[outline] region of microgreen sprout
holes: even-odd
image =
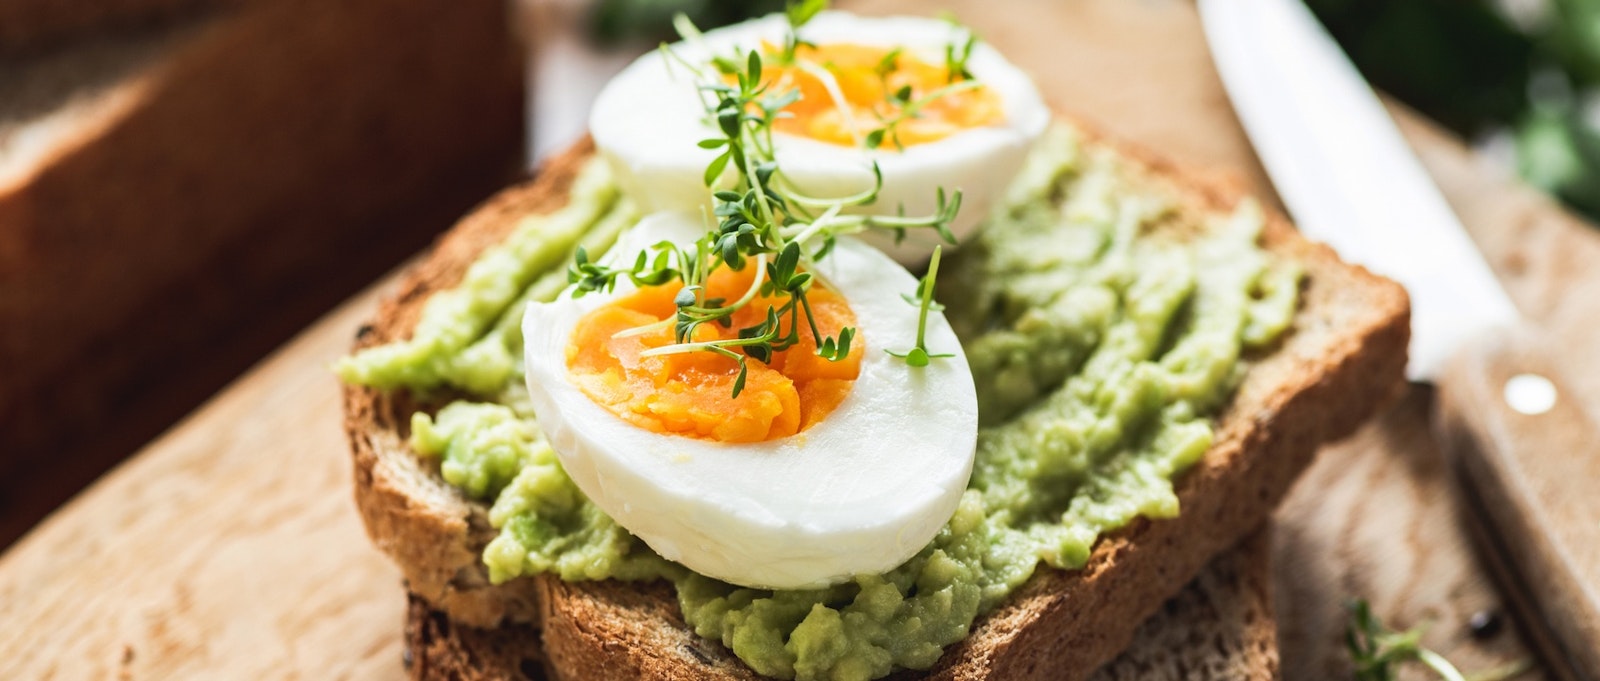
[[[799,0],[790,2],[786,5],[785,14],[791,28],[791,33],[807,23],[829,5],[828,0]]]
[[[899,127],[904,121],[920,117],[922,109],[936,100],[969,90],[980,88],[982,84],[974,80],[962,80],[941,87],[913,100],[913,92],[909,84],[886,94],[895,114],[882,119],[882,127],[870,131],[865,138],[864,143],[867,148],[875,149],[880,147],[886,139],[892,142],[898,150],[905,150],[899,136]]]
[[[975,34],[968,30],[966,34],[966,39],[959,47],[954,43],[947,44],[944,51],[947,83],[955,83],[959,81],[972,81],[974,77],[968,65],[978,40]]]
[[[929,352],[925,340],[928,313],[935,305],[932,297],[937,278],[938,270],[941,257],[942,246],[935,246],[926,275],[920,279],[915,295],[917,304],[919,308],[918,325],[915,347],[902,352],[886,349],[889,354],[903,359],[911,367],[926,367],[932,359],[955,356],[948,353],[934,354]]]
[[[1441,655],[1421,646],[1422,627],[1417,627],[1401,632],[1390,630],[1379,621],[1365,600],[1356,600],[1348,605],[1352,619],[1347,626],[1345,641],[1354,669],[1355,681],[1392,681],[1398,677],[1398,668],[1405,663],[1419,663],[1443,681],[1502,681],[1518,676],[1530,668],[1526,661],[1518,661],[1497,669],[1470,676],[1465,675]]]
[[[849,197],[820,197],[804,194],[787,181],[776,162],[772,126],[800,96],[798,88],[777,86],[763,78],[763,58],[759,51],[711,57],[710,70],[685,60],[663,44],[663,57],[692,73],[714,135],[697,143],[700,148],[717,152],[701,177],[712,198],[707,232],[690,246],[656,243],[624,266],[592,262],[581,249],[568,269],[574,297],[613,289],[620,279],[641,286],[683,283],[674,300],[676,311],[671,319],[619,332],[618,337],[672,330],[674,343],[643,351],[643,357],[708,351],[737,361],[739,369],[732,390],[735,398],[744,390],[750,358],[765,362],[802,341],[802,331],[810,332],[818,355],[832,362],[849,357],[857,330],[847,326],[828,336],[818,325],[808,294],[818,281],[810,270],[833,250],[839,237],[874,229],[888,230],[900,236],[910,229],[931,229],[947,242],[956,243],[950,226],[961,206],[961,193],[937,189],[935,211],[927,216],[857,214],[844,209],[874,204],[884,183],[880,168],[872,163],[873,186]],[[938,309],[931,296],[941,251],[935,250],[929,271],[917,292],[920,309],[917,348],[899,355],[915,366],[924,366],[933,358],[950,356],[929,353],[923,341],[928,311]],[[696,341],[698,328],[708,323],[732,329],[734,315],[759,297],[775,300],[759,322],[739,328],[734,337]],[[707,297],[706,281],[718,269],[744,270],[755,267],[750,287],[735,301]],[[780,59],[795,59],[796,30],[826,6],[825,0],[807,0],[789,5],[790,35]],[[675,22],[685,41],[704,47],[701,33],[682,15]]]
[[[874,68],[874,72],[878,77],[883,90],[887,92],[889,88],[887,84],[888,76],[895,72],[899,67],[899,59],[903,52],[903,48],[899,47],[895,47],[889,51],[882,57]]]
[[[897,70],[901,49],[897,47],[885,55],[874,69],[884,93],[887,108],[892,114],[879,116],[881,126],[869,132],[863,140],[864,147],[871,149],[881,148],[885,141],[892,142],[896,149],[903,151],[905,147],[900,138],[900,125],[906,121],[920,117],[922,109],[937,100],[981,87],[967,65],[979,39],[969,30],[964,29],[966,38],[959,45],[953,41],[945,46],[946,85],[918,97],[908,84],[895,89],[889,86],[889,76]],[[946,17],[952,24],[959,27],[952,17]]]
[[[790,30],[786,33],[782,50],[779,55],[780,63],[787,65],[795,65],[799,46],[814,46],[799,37],[799,29],[827,7],[829,0],[791,0],[785,6],[785,14]]]

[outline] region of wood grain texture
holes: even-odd
[[[258,366],[254,371],[36,529],[0,560],[0,679],[379,679],[399,675],[403,605],[395,569],[370,547],[360,527],[350,495],[350,472],[340,427],[339,394],[327,364],[342,353],[360,320],[376,302],[372,291],[356,297]]]
[[[1486,669],[1531,656],[1516,625],[1485,638],[1472,637],[1467,624],[1475,612],[1505,614],[1508,608],[1472,542],[1465,512],[1429,423],[1433,390],[1417,386],[1397,408],[1346,443],[1325,450],[1279,512],[1276,554],[1280,637],[1285,678],[1323,678],[1346,673],[1347,664],[1340,640],[1344,620],[1340,599],[1368,597],[1381,617],[1395,626],[1429,625],[1423,641],[1469,671]],[[1540,193],[1515,183],[1505,171],[1474,155],[1460,143],[1408,111],[1394,107],[1401,128],[1487,258],[1520,311],[1549,335],[1578,400],[1591,412],[1600,392],[1600,329],[1592,323],[1600,309],[1600,233]]]
[[[0,678],[114,678],[126,654],[128,678],[397,678],[403,604],[396,594],[395,573],[365,541],[348,494],[346,453],[338,430],[337,391],[325,369],[376,301],[367,293],[326,319],[135,459],[70,504],[0,560]],[[1432,393],[1420,388],[1353,440],[1326,450],[1277,515],[1275,565],[1284,679],[1348,678],[1341,637],[1346,597],[1367,597],[1385,620],[1400,627],[1433,622],[1424,640],[1471,672],[1527,655],[1513,625],[1482,641],[1469,636],[1465,623],[1472,613],[1502,607],[1466,536],[1438,447],[1427,425]],[[1269,190],[1209,65],[1192,5],[1181,0],[1086,0],[1070,3],[1025,2],[1022,9],[996,11],[994,1],[945,2],[1038,79],[1051,102],[1103,125],[1108,131],[1193,165],[1221,169],[1261,192]],[[1600,328],[1600,235],[1412,115],[1401,111],[1402,126],[1521,309],[1554,336],[1576,393],[1589,403],[1600,396]],[[875,11],[915,9],[911,0],[854,2]]]

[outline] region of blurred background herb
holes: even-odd
[[[1600,220],[1600,0],[1306,0],[1367,77],[1378,87],[1514,166],[1524,180],[1547,191],[1590,218]],[[783,9],[784,0],[601,0],[592,6],[589,22],[592,37],[600,44],[651,43],[672,38],[670,17],[682,10],[704,29]]]
[[[1308,0],[1311,6],[1373,84],[1478,144],[1503,150],[1526,181],[1548,191],[1591,218],[1600,218],[1600,52],[1600,0]]]

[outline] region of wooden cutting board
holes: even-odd
[[[326,365],[342,352],[386,285],[381,282],[326,317],[60,511],[0,558],[0,678],[396,678],[400,673],[398,573],[367,545],[353,507],[335,383]],[[1344,599],[1365,596],[1385,620],[1401,626],[1433,622],[1424,641],[1472,672],[1527,655],[1511,622],[1484,641],[1471,638],[1465,625],[1472,612],[1500,609],[1500,600],[1469,546],[1426,419],[1432,395],[1419,388],[1354,439],[1326,450],[1280,512],[1275,554],[1285,679],[1349,678],[1341,642]],[[1192,4],[1179,0],[1085,0],[1070,3],[963,0],[946,4],[1033,75],[1054,104],[1185,163],[1216,169],[1270,197],[1269,187],[1232,115],[1207,56]],[[1585,397],[1600,397],[1600,356],[1584,352],[1600,338],[1600,236],[1413,115],[1398,111],[1405,130],[1525,314],[1545,324],[1563,346],[1575,385]],[[867,12],[919,10],[913,0],[867,0],[853,4]]]

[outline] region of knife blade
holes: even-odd
[[[1484,329],[1513,324],[1518,315],[1495,277],[1371,90],[1305,6],[1290,0],[1210,0],[1199,3],[1207,37],[1227,93],[1272,180],[1303,233],[1334,247],[1342,257],[1401,283],[1412,296],[1413,316],[1408,376],[1415,380],[1430,380],[1461,341]]]
[[[1409,377],[1439,384],[1434,423],[1461,486],[1469,513],[1489,539],[1481,544],[1492,563],[1508,567],[1501,579],[1513,606],[1528,605],[1523,618],[1549,667],[1566,678],[1588,678],[1600,668],[1600,429],[1559,375],[1560,364],[1546,338],[1519,318],[1512,303],[1371,89],[1300,0],[1198,0],[1206,36],[1227,93],[1268,174],[1303,232],[1334,247],[1341,256],[1400,282],[1409,291],[1413,305]]]

